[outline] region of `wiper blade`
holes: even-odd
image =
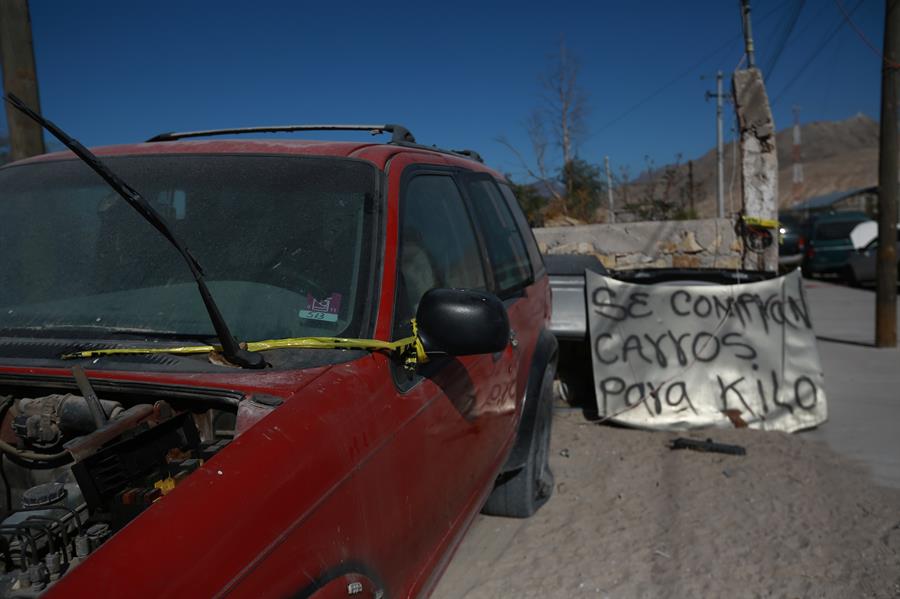
[[[416,364],[425,363],[428,359],[414,322],[412,336],[393,341],[332,337],[307,337],[276,339],[250,342],[246,343],[249,350],[260,351],[283,349],[332,349],[378,351],[399,355],[405,367],[414,369]],[[107,356],[168,354],[183,355],[201,354],[216,351],[220,348],[210,345],[197,345],[199,346],[138,348],[114,348],[81,350],[61,355],[61,359],[90,358]]]
[[[10,104],[43,127],[67,147],[101,177],[115,191],[174,246],[185,260],[196,282],[201,296],[221,346],[221,353],[228,362],[244,368],[264,368],[267,364],[262,355],[243,349],[232,335],[205,282],[202,268],[186,247],[176,236],[159,213],[154,209],[150,203],[126,183],[78,141],[69,136],[54,124],[33,111],[11,92],[3,98]]]

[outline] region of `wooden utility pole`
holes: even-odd
[[[900,0],[885,0],[885,29],[882,62],[882,84],[879,161],[879,239],[877,255],[876,323],[875,339],[877,347],[895,347],[897,343],[896,307],[897,303],[897,257],[896,252],[899,187],[898,178],[898,97],[900,93],[900,15]]]
[[[30,17],[27,0],[0,0],[0,60],[2,64],[4,92],[16,95],[35,111],[40,113],[40,106],[32,40]],[[42,127],[7,103],[6,112],[9,131],[10,153],[11,160],[16,160],[45,153]]]

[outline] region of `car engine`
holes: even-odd
[[[162,498],[234,438],[240,397],[231,392],[184,390],[131,386],[120,388],[104,382],[103,399],[98,398],[83,372],[75,371],[78,393],[66,392],[66,388],[0,386],[0,473],[4,490],[0,528],[0,597],[36,597],[93,553],[105,541],[151,505]]]

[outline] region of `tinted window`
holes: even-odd
[[[849,239],[850,233],[853,229],[860,221],[836,221],[832,222],[821,223],[816,226],[816,239],[823,240],[830,240]]]
[[[397,302],[394,324],[395,339],[411,333],[410,320],[415,314],[419,301],[426,291],[433,288],[464,288],[485,289],[486,285],[481,256],[472,225],[459,191],[453,179],[444,175],[419,175],[410,180],[401,199],[400,259]]]
[[[544,263],[532,230],[516,199],[514,194],[508,185],[504,184],[500,184],[500,188],[509,208],[512,213],[519,228],[529,256],[535,278],[544,272]]]
[[[468,179],[467,187],[472,200],[472,205],[475,217],[483,234],[493,269],[499,295],[522,288],[531,282],[532,274],[529,258],[521,235],[517,227],[512,214],[493,179],[480,177]]]

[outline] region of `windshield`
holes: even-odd
[[[376,170],[371,164],[355,160],[253,155],[169,155],[107,158],[103,160],[159,211],[203,267],[211,291],[234,335],[241,340],[311,336],[359,336],[368,302],[366,284],[371,267]],[[157,333],[209,338],[215,334],[188,267],[176,250],[146,221],[81,161],[65,160],[0,169],[0,236],[3,258],[0,264],[0,329],[80,329]]]

